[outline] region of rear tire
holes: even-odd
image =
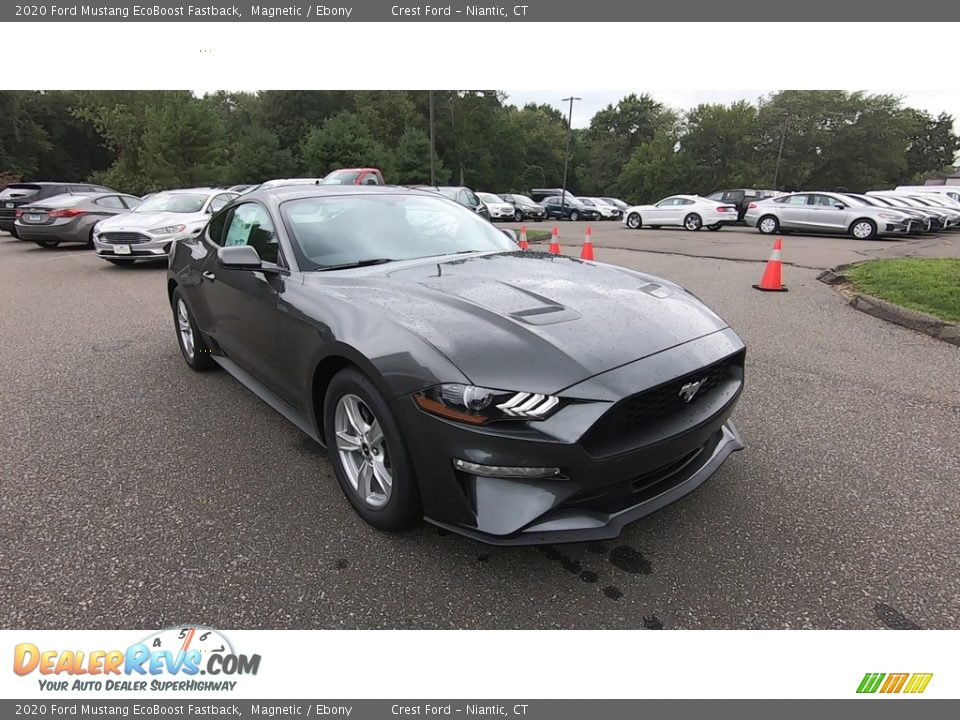
[[[338,481],[345,496],[359,516],[369,524],[381,530],[396,531],[407,529],[419,523],[422,517],[422,506],[412,464],[398,425],[388,405],[374,384],[356,368],[346,368],[333,377],[327,389],[323,407],[324,432],[328,453]]]
[[[61,241],[51,240],[35,240],[36,244],[44,248],[51,249],[58,247]]]
[[[689,213],[684,219],[683,226],[688,231],[699,231],[703,225],[701,217],[695,213]]]
[[[713,224],[715,225],[711,225],[707,226],[707,229],[711,231],[717,231],[721,229],[722,225],[718,224]]]
[[[757,224],[757,230],[763,234],[771,235],[777,233],[779,229],[779,222],[777,218],[771,215],[767,215],[760,218]]]
[[[642,228],[642,220],[641,216],[637,213],[630,213],[627,217],[626,222],[627,228],[636,230]]]
[[[210,354],[210,350],[198,329],[181,290],[177,287],[172,294],[171,301],[178,344],[185,362],[192,369],[199,372],[211,370],[217,366]]]
[[[12,227],[10,231],[9,231],[12,237],[19,240],[21,239],[17,231],[15,226],[13,227]]]

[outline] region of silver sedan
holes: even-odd
[[[778,197],[750,203],[744,219],[748,225],[755,227],[763,234],[794,231],[847,234],[858,240],[869,240],[881,235],[902,235],[911,232],[910,215],[893,208],[882,208],[854,202],[849,198],[837,193],[817,191],[786,194]]]

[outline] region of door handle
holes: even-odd
[[[202,274],[203,277],[211,281],[215,280],[215,275],[213,272],[209,271],[203,271]]]

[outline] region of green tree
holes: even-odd
[[[381,167],[387,159],[387,152],[382,144],[374,140],[369,130],[356,114],[345,110],[325,121],[321,127],[315,129],[308,134],[302,145],[302,165],[308,175],[320,177],[337,168],[366,166]]]
[[[401,135],[399,142],[392,155],[391,161],[385,170],[388,182],[399,184],[428,184],[431,178],[430,145],[429,136],[420,129],[412,128],[407,130]],[[446,184],[449,180],[450,174],[448,170],[443,167],[438,157],[435,157],[437,184]]]
[[[618,184],[625,163],[639,146],[649,143],[655,139],[674,135],[678,118],[676,113],[646,94],[631,94],[626,96],[615,105],[609,105],[592,117],[588,130],[583,133],[577,148],[576,173],[581,186],[580,191],[586,194],[609,195],[622,194],[627,190]]]
[[[685,179],[684,191],[705,194],[722,187],[753,187],[759,172],[756,149],[760,135],[760,129],[757,108],[744,100],[729,105],[705,104],[697,106],[686,117],[679,151],[686,166],[690,168],[691,175]]]

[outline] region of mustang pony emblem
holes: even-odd
[[[704,381],[703,379],[685,384],[680,390],[679,395],[684,401],[684,402],[690,403],[702,385]]]

